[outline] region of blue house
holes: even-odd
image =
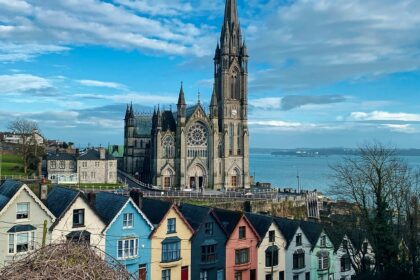
[[[212,279],[223,280],[225,273],[224,269],[225,265],[225,247],[227,238],[227,234],[224,229],[223,226],[211,208],[204,207],[187,204],[182,204],[179,208],[181,212],[194,230],[194,233],[191,239],[191,279]]]
[[[105,248],[106,258],[109,262],[114,263],[116,259],[120,264],[124,265],[135,279],[144,280],[151,280],[150,276],[151,254],[151,245],[149,236],[153,229],[153,226],[144,214],[139,207],[140,200],[137,196],[136,202],[130,197],[104,192],[96,193],[96,197],[91,196],[97,212],[105,222],[106,226],[103,232],[105,243]]]

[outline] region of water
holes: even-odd
[[[297,175],[299,175],[300,185],[302,189],[312,190],[315,189],[322,191],[326,191],[332,183],[332,177],[333,172],[330,167],[336,165],[344,158],[340,155],[312,157],[303,157],[283,155],[279,156],[275,156],[268,153],[250,153],[250,176],[255,175],[256,182],[271,182],[273,186],[282,188],[287,187],[297,188]],[[407,162],[411,167],[420,168],[420,156],[407,156],[401,158]]]

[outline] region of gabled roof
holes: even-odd
[[[261,240],[262,239],[266,236],[266,235],[270,227],[273,222],[273,218],[270,216],[260,214],[250,213],[245,213],[245,215],[251,223],[257,232]]]
[[[353,229],[348,232],[348,236],[355,248],[356,249],[362,249],[362,245],[365,240],[367,237],[367,236],[366,232],[360,229]]]
[[[55,220],[55,216],[29,188],[28,186],[21,182],[12,180],[6,180],[0,187],[0,213],[4,211],[12,204],[16,196],[22,192],[22,191],[26,191],[28,194],[52,220],[54,222]]]
[[[190,204],[181,204],[178,208],[196,233],[202,225],[208,216],[212,216],[220,228],[221,228],[226,236],[226,232],[221,222],[215,213],[213,209],[208,207],[202,206],[198,206]]]
[[[313,250],[314,246],[315,247],[318,240],[324,228],[322,224],[314,222],[306,221],[301,221],[301,223],[300,225],[305,235],[308,239],[311,244]]]
[[[47,195],[46,205],[51,212],[59,219],[65,211],[79,195],[80,191],[68,188],[66,188],[59,186],[54,186],[51,192]]]
[[[186,117],[187,121],[191,116],[192,118],[192,116],[197,109],[201,109],[205,116],[207,116],[206,112],[201,105],[202,104],[197,104],[192,106],[191,106],[186,109]]]
[[[100,155],[99,151],[98,151],[94,149],[89,149],[87,152],[79,156],[78,160],[100,160]],[[106,153],[105,154],[105,159],[108,160],[113,159],[113,157]]]
[[[281,232],[285,238],[287,243],[286,249],[289,246],[296,232],[299,227],[299,221],[284,218],[276,217],[275,216],[274,220],[277,224]]]
[[[22,182],[11,180],[7,180],[1,185],[0,190],[0,211],[4,208],[13,197],[19,190],[24,184]]]
[[[76,160],[76,156],[68,153],[55,153],[53,154],[48,154],[46,158],[48,160]]]
[[[161,116],[162,120],[162,130],[165,131],[168,129],[171,131],[175,132],[176,130],[176,124],[175,119],[173,115],[172,111],[168,111],[166,110],[164,111],[163,111]]]
[[[95,208],[97,212],[101,217],[106,224],[108,225],[120,211],[125,205],[129,199],[129,197],[115,194],[107,192],[97,192],[95,200]]]
[[[146,198],[142,198],[142,206],[141,210],[147,217],[154,226],[158,225],[172,206],[172,203],[166,201],[160,200],[150,199]]]
[[[226,210],[217,208],[215,208],[214,211],[217,217],[218,217],[226,231],[227,235],[230,237],[231,233],[232,234],[241,218],[242,218],[243,214],[239,212]]]
[[[346,235],[346,230],[341,227],[329,225],[327,226],[325,226],[325,230],[334,247],[334,251],[337,251],[340,247],[344,238]]]

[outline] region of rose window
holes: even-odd
[[[190,127],[190,128],[187,135],[187,139],[188,145],[193,146],[207,146],[207,136],[208,136],[206,128],[202,124],[198,123],[197,123]]]

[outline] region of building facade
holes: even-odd
[[[56,154],[51,154],[46,157],[46,161],[47,177],[52,183],[57,184],[78,184],[77,164],[76,157],[73,155],[65,153],[54,153]]]
[[[169,110],[162,110],[158,107],[152,115],[143,114],[139,115],[134,113],[132,105],[127,107],[125,118],[125,129],[124,170],[128,173],[136,175],[143,181],[167,188],[193,189],[212,188],[216,189],[229,188],[246,188],[250,187],[249,168],[249,156],[248,105],[248,57],[247,48],[242,38],[237,11],[237,5],[235,0],[227,0],[224,19],[220,40],[216,48],[214,59],[214,86],[208,113],[199,101],[194,106],[187,106],[182,84],[180,89],[176,112]]]

